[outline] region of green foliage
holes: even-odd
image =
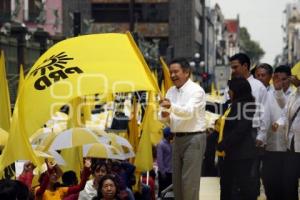
[[[239,34],[239,39],[241,50],[244,52],[249,56],[253,63],[255,63],[259,62],[259,61],[265,53],[263,49],[260,46],[258,42],[251,40],[250,34],[248,32],[247,28],[241,26]]]

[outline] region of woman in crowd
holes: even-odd
[[[219,139],[219,142],[217,148],[219,152],[223,152],[223,155],[220,160],[220,174],[221,196],[221,200],[233,200],[232,193],[237,188],[239,199],[248,200],[256,200],[255,182],[255,178],[252,176],[256,157],[255,136],[252,135],[253,132],[252,127],[252,122],[255,111],[255,100],[251,93],[251,88],[249,82],[244,78],[234,78],[229,81],[229,95],[231,99],[231,105],[229,109],[226,113],[225,120],[223,124],[223,133],[222,140]]]
[[[106,176],[102,177],[99,183],[98,191],[97,192],[97,196],[92,199],[94,200],[119,200],[118,193],[119,195],[119,187],[114,175],[104,175]]]
[[[78,193],[83,189],[90,175],[90,170],[91,162],[89,159],[85,159],[84,168],[81,177],[81,181],[79,185],[76,185],[68,187],[60,187],[58,180],[61,176],[62,175],[62,171],[59,166],[54,163],[46,161],[47,167],[48,170],[41,175],[40,178],[39,183],[40,181],[40,186],[36,188],[35,193],[35,199],[38,200],[62,200],[70,195]]]
[[[94,178],[88,181],[87,182],[84,189],[80,192],[78,200],[90,200],[97,195],[97,190],[100,179],[108,173],[108,168],[106,164],[102,161],[97,160],[95,163],[93,163],[91,168],[93,177]]]

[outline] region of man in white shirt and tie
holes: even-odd
[[[190,80],[191,69],[187,60],[183,58],[179,58],[171,61],[169,67],[171,78],[174,84],[167,92],[165,99],[162,99],[160,104],[162,108],[161,116],[164,121],[168,121],[172,132],[174,133],[174,142],[172,158],[173,174],[172,180],[175,199],[180,200],[199,200],[200,181],[202,162],[206,146],[206,142],[205,107],[206,103],[205,98],[205,91],[198,85]]]

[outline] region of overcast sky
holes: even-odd
[[[285,18],[283,11],[288,3],[292,3],[300,0],[208,0],[208,3],[213,7],[217,2],[220,6],[225,19],[232,18],[236,18],[239,13],[240,19],[240,25],[247,28],[252,40],[258,41],[260,45],[264,50],[266,55],[262,58],[262,62],[266,62],[272,64],[274,63],[274,59],[276,55],[281,54],[283,46],[283,38],[284,34],[281,26],[284,22]]]

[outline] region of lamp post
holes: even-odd
[[[11,35],[15,37],[17,40],[17,63],[18,73],[20,69],[20,66],[25,64],[25,51],[26,41],[25,37],[28,31],[28,30],[26,27],[19,24],[13,24],[11,28]]]
[[[191,62],[190,63],[191,66],[193,70],[196,77],[195,79],[201,83],[205,82],[204,81],[202,75],[202,74],[204,70],[204,66],[205,64],[203,60],[202,62],[201,58],[200,53],[196,52],[193,57]]]

